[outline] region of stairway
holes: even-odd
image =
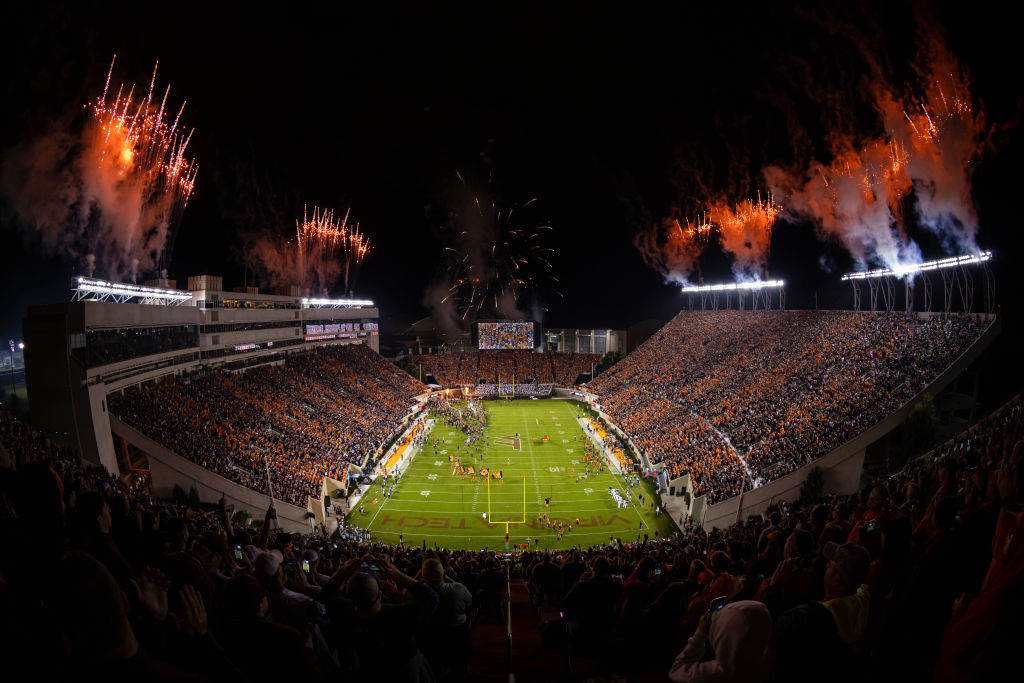
[[[520,579],[513,579],[510,588],[511,593],[512,669],[516,683],[542,683],[567,680],[564,673],[565,659],[558,652],[545,648],[542,643],[540,630],[541,620],[537,610],[530,602],[527,590]],[[505,683],[509,680],[506,675],[507,650],[506,625],[478,623],[473,632],[474,655],[470,671],[470,680],[486,683]]]

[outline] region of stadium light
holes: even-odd
[[[306,308],[349,308],[374,307],[374,302],[370,300],[356,299],[337,299],[315,298],[302,298],[302,306]]]
[[[192,299],[192,293],[186,291],[106,281],[78,276],[72,280],[73,301],[78,301],[94,295],[100,301],[114,301],[118,303],[132,302],[159,305],[179,305]]]
[[[843,281],[859,280],[889,276],[898,277],[915,274],[921,272],[982,263],[993,259],[992,251],[985,251],[975,255],[965,255],[930,261],[919,264],[872,270],[848,273],[842,276]]]
[[[681,288],[683,293],[713,292],[718,291],[757,290],[772,288],[779,288],[785,285],[784,280],[773,280],[771,281],[760,281],[736,283],[731,283],[711,285],[687,285]]]

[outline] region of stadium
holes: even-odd
[[[1002,162],[1016,95],[970,77],[951,49],[963,8],[934,16],[917,6],[885,20],[886,38],[868,42],[873,19],[854,13],[847,20],[788,7],[738,24],[809,36],[826,26],[838,42],[828,58],[811,41],[759,66],[750,99],[686,113],[682,123],[634,93],[637,112],[604,112],[574,150],[575,97],[537,55],[467,65],[470,74],[536,75],[551,118],[520,101],[495,107],[489,85],[444,94],[446,54],[425,49],[454,28],[436,18],[407,27],[402,48],[387,59],[424,61],[385,97],[373,89],[395,72],[382,64],[349,73],[366,113],[338,94],[305,111],[239,109],[278,61],[305,87],[344,69],[328,46],[286,36],[258,51],[240,37],[204,43],[198,28],[174,24],[125,40],[138,19],[91,16],[67,7],[51,37],[69,46],[51,58],[81,82],[18,101],[39,120],[7,125],[0,168],[0,284],[11,293],[1,323],[11,329],[0,402],[0,516],[6,545],[0,567],[4,660],[12,676],[48,679],[302,681],[979,681],[1005,674],[1021,631],[1024,479],[1020,308],[1013,273],[1018,242],[993,198],[1013,183]],[[193,113],[157,70],[132,80],[154,48],[181,60],[180,35],[192,36],[202,60],[171,74],[202,99]],[[40,47],[24,40],[23,84],[50,73]],[[254,60],[235,86],[222,85],[237,53]],[[646,50],[671,58],[646,40],[627,41],[638,73]],[[285,123],[281,146],[253,139],[276,119]],[[708,72],[738,80],[745,64],[721,64]],[[714,24],[734,17],[695,10],[689,20]],[[514,46],[519,32],[501,27],[495,48]],[[796,78],[795,63],[815,71],[816,87]],[[806,102],[838,107],[818,122]],[[763,53],[753,45],[739,48],[748,65]],[[915,51],[898,38],[916,30]],[[594,65],[579,78],[604,78]]]

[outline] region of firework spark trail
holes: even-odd
[[[918,74],[925,85],[923,95],[901,94],[886,83],[877,83],[872,94],[886,134],[877,137],[834,139],[830,164],[813,163],[805,170],[770,166],[764,170],[768,186],[785,199],[786,211],[791,217],[811,219],[823,239],[837,239],[850,253],[860,268],[878,264],[893,268],[922,261],[919,245],[908,235],[902,210],[909,199],[915,203],[917,222],[940,238],[947,253],[977,251],[977,211],[971,195],[971,173],[987,132],[984,115],[973,103],[967,75],[933,32],[927,36]]]
[[[315,207],[311,218],[305,207],[302,221],[296,221],[296,237],[293,248],[296,252],[295,265],[296,271],[293,283],[298,283],[303,290],[314,291],[327,295],[339,277],[343,278],[344,292],[349,293],[360,265],[372,249],[368,239],[360,230],[359,224],[349,225],[349,210],[340,222],[335,220],[334,211]]]
[[[97,268],[110,279],[136,279],[142,271],[155,272],[167,266],[176,231],[196,184],[198,165],[186,156],[192,133],[180,130],[184,103],[173,123],[168,124],[164,116],[169,94],[169,86],[157,106],[154,100],[157,70],[155,65],[146,97],[136,98],[134,86],[120,85],[111,99],[114,57],[100,96],[84,106],[84,118],[72,124],[54,125],[49,133],[15,148],[3,161],[3,184],[24,224],[39,234],[45,249],[70,259],[92,275]]]
[[[739,280],[762,279],[766,269],[773,226],[781,210],[770,195],[763,202],[759,194],[756,202],[748,199],[733,206],[723,199],[710,201],[707,206],[707,216],[718,228],[720,244],[725,251],[733,256],[733,272]]]
[[[897,110],[897,98],[880,96],[879,107],[893,136],[905,142],[908,150],[907,173],[912,179],[917,209],[923,225],[942,239],[947,249],[976,252],[978,227],[977,210],[971,195],[971,177],[987,132],[985,117],[980,105],[975,108],[967,73],[934,34],[926,41],[924,65],[917,70],[926,86],[923,97],[907,96]]]
[[[687,219],[667,218],[660,224],[638,233],[634,240],[646,263],[660,272],[666,279],[682,284],[687,282],[690,275],[697,268],[698,258],[709,242],[713,225],[704,218],[693,221]]]
[[[112,60],[102,95],[86,107],[88,118],[85,129],[81,168],[83,185],[93,225],[87,230],[90,253],[95,254],[97,246],[105,249],[106,269],[123,274],[125,264],[130,264],[130,276],[135,280],[138,267],[166,266],[165,250],[194,191],[198,165],[185,157],[193,131],[186,134],[178,130],[185,102],[170,125],[163,119],[170,86],[165,91],[158,108],[153,107],[158,62],[155,66],[145,99],[134,100],[134,85],[125,96],[122,84],[116,97],[107,101],[114,64]]]
[[[905,151],[901,144],[876,141],[857,150],[851,147],[833,152],[833,160],[828,166],[814,162],[805,175],[795,176],[777,168],[766,169],[766,178],[770,187],[786,196],[786,210],[790,215],[813,218],[819,235],[824,240],[836,239],[847,249],[859,266],[866,267],[870,261],[880,261],[891,268],[920,256],[917,246],[907,237],[902,225],[902,200],[912,187],[906,171]]]
[[[524,317],[523,309],[533,309],[533,316],[540,317],[540,299],[544,290],[558,280],[552,276],[554,250],[544,245],[543,233],[552,229],[550,225],[535,225],[526,210],[536,202],[535,198],[507,208],[500,207],[492,198],[466,195],[464,211],[454,211],[450,214],[445,247],[446,267],[443,281],[429,287],[424,300],[446,321],[465,320],[472,313],[490,310],[494,313],[512,317]],[[457,173],[461,186],[468,192],[468,186],[463,176]]]

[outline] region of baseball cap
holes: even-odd
[[[823,547],[823,554],[826,558],[835,562],[839,572],[851,585],[858,586],[864,582],[870,572],[870,555],[867,549],[858,544],[851,543],[839,544],[835,542],[827,542]]]
[[[249,545],[244,546],[243,551],[249,562],[254,564],[257,558],[262,552],[258,547],[252,544],[247,544]]]
[[[270,577],[276,574],[283,560],[283,554],[278,550],[272,550],[263,552],[256,556],[255,565],[255,569],[257,573]]]

